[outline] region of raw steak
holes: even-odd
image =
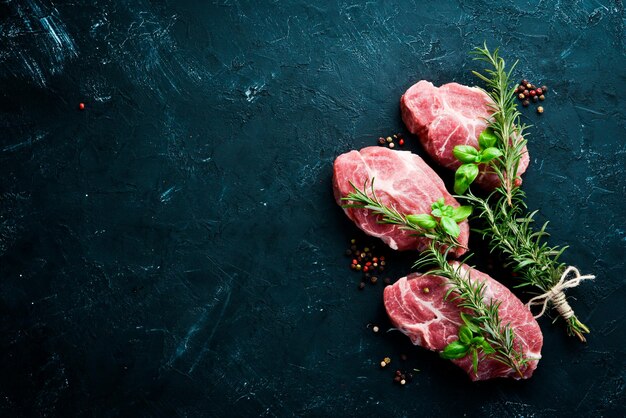
[[[400,279],[394,285],[384,288],[384,304],[394,326],[410,338],[413,343],[433,351],[441,352],[447,344],[458,339],[458,331],[462,321],[460,317],[460,309],[452,302],[444,300],[447,280],[441,276],[413,274]],[[461,266],[463,273],[468,271],[471,279],[486,283],[484,299],[500,301],[499,313],[503,324],[510,323],[515,334],[515,346],[526,358],[533,359],[522,368],[523,378],[529,378],[537,366],[543,341],[539,326],[528,308],[504,286],[484,273],[457,262],[452,262],[455,267]],[[478,374],[474,374],[470,355],[452,362],[466,371],[473,381],[484,380],[497,377],[511,377],[517,379],[521,378],[514,370],[495,360],[479,360]]]
[[[456,145],[471,145],[478,148],[478,136],[486,127],[485,119],[489,118],[492,112],[488,104],[492,102],[488,95],[480,89],[475,87],[469,87],[454,83],[445,84],[438,88],[430,82],[423,80],[410,87],[401,98],[401,108],[403,121],[409,130],[418,136],[423,146],[429,155],[440,164],[451,169],[457,169],[462,163],[454,157],[453,150]],[[477,184],[488,190],[497,187],[500,183],[498,178],[495,174],[485,172],[487,165],[482,165],[481,172],[476,180]],[[530,161],[526,147],[518,168],[518,175],[524,174]],[[521,180],[517,180],[517,184],[521,184]]]
[[[336,200],[339,206],[348,202],[339,200],[354,191],[349,182],[362,189],[365,182],[375,178],[374,185],[377,196],[386,205],[395,207],[400,213],[407,214],[431,213],[431,204],[443,196],[447,204],[458,208],[459,204],[447,191],[442,180],[419,156],[408,151],[395,151],[382,147],[368,147],[358,151],[353,151],[340,155],[334,162],[333,188]],[[429,244],[430,240],[422,237],[415,237],[410,231],[402,230],[399,226],[378,223],[379,217],[364,209],[344,208],[345,213],[361,229],[368,234],[380,238],[394,250],[424,250]],[[466,248],[469,234],[469,224],[465,221],[459,224],[461,231],[457,241]],[[467,250],[460,248],[454,253],[458,256]]]

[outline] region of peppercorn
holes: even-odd
[[[526,86],[527,89],[532,89],[533,87],[531,83],[527,83]]]
[[[542,88],[537,88],[536,91],[537,95],[539,95],[543,94],[543,92]]]
[[[402,146],[404,145],[404,139],[400,139],[399,141],[399,145]]]
[[[363,266],[363,272],[367,272],[369,269],[369,267],[367,266]]]
[[[522,103],[522,105],[525,107],[529,107],[527,106],[531,103],[527,100],[524,100]]]
[[[423,293],[429,293],[430,291],[431,290],[427,287],[426,286],[423,290]]]
[[[380,145],[384,145],[386,142],[385,138],[383,137],[379,137],[378,142]]]
[[[356,238],[355,240],[354,238],[350,240],[350,242],[351,244],[355,244],[356,242]]]
[[[372,276],[370,279],[370,280],[372,284],[376,284],[376,283],[378,280],[379,279],[375,276]]]
[[[375,333],[379,332],[379,327],[375,325],[374,327],[373,325],[372,331]]]
[[[364,282],[360,282],[358,288],[360,289],[358,290],[363,290],[365,288],[365,284]]]
[[[521,100],[525,99],[525,95],[523,93],[519,93],[518,98]]]
[[[396,145],[392,142],[390,143],[389,143],[388,147],[390,148],[394,148],[395,146]]]
[[[539,98],[538,96],[533,96],[532,98],[532,102],[534,103],[538,102]]]
[[[541,106],[540,105],[537,109],[537,113],[540,114],[542,114],[544,112],[544,108]]]
[[[400,376],[395,376],[394,378],[394,382],[399,383],[400,383],[401,379],[402,380]]]
[[[541,100],[541,101],[545,100],[545,96],[543,94],[539,96],[539,100]]]
[[[389,364],[391,361],[390,357],[385,357],[383,361],[387,364]]]
[[[390,136],[386,138],[386,141],[389,143],[391,143],[393,140]]]
[[[358,264],[355,266],[357,271],[360,271],[362,267],[360,264]]]
[[[525,89],[527,90],[524,90],[523,95],[524,93],[524,96],[528,97],[530,94],[529,90]]]
[[[400,382],[401,385],[405,385],[406,384],[406,380],[404,379],[403,378]]]
[[[387,363],[385,361],[381,361],[380,363],[380,367],[383,368],[387,366]]]
[[[542,86],[541,87],[541,88],[543,92],[543,93],[547,93],[548,89],[548,87],[544,85]]]
[[[524,85],[528,84],[528,80],[524,79],[521,79],[523,80],[519,83],[523,85]]]
[[[530,94],[531,97],[534,96],[538,95],[537,94],[536,90],[530,90],[529,94]]]
[[[81,102],[80,104],[79,102],[79,106],[78,106],[80,110],[84,110],[85,108],[85,104]]]

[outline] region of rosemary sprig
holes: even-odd
[[[513,369],[523,378],[520,368],[528,361],[514,347],[514,332],[509,324],[503,324],[499,315],[499,308],[500,302],[492,301],[486,303],[484,298],[485,284],[472,281],[468,272],[463,273],[460,266],[456,268],[447,262],[446,255],[441,253],[438,249],[437,244],[433,240],[428,251],[424,251],[421,255],[421,259],[414,264],[415,268],[431,267],[429,273],[447,278],[451,285],[447,292],[446,297],[455,302],[461,308],[469,310],[472,314],[472,318],[480,328],[484,337],[494,351],[489,356]]]
[[[491,166],[498,177],[501,185],[500,190],[506,197],[508,203],[512,206],[513,190],[516,186],[517,172],[522,154],[527,142],[524,138],[523,133],[528,127],[520,122],[520,113],[517,109],[514,90],[511,81],[512,72],[517,64],[517,60],[507,72],[505,61],[499,55],[498,48],[492,54],[484,44],[484,48],[476,48],[472,53],[476,60],[485,62],[494,69],[483,70],[487,75],[473,70],[473,74],[485,82],[488,88],[486,92],[492,100],[490,106],[493,112],[488,122],[489,127],[498,139],[497,144],[503,154],[499,159],[491,161]]]
[[[501,185],[485,199],[476,196],[470,193],[466,196],[461,196],[478,209],[478,217],[484,221],[483,227],[478,230],[487,242],[491,250],[500,253],[505,260],[505,264],[518,273],[521,282],[517,287],[533,286],[545,293],[551,290],[559,281],[566,265],[557,260],[567,247],[551,247],[541,240],[547,235],[546,223],[538,230],[533,229],[533,219],[537,211],[529,213],[524,201],[525,195],[516,184],[517,172],[526,141],[523,135],[527,127],[520,122],[520,114],[517,108],[511,74],[517,62],[507,71],[504,60],[500,57],[497,48],[492,54],[486,46],[474,50],[475,59],[486,63],[492,68],[484,70],[484,74],[474,71],[475,75],[486,83],[488,89],[487,93],[492,99],[493,118],[487,120],[488,128],[480,135],[479,142],[484,141],[491,135],[498,137],[496,145],[503,155],[488,162],[490,169],[498,176]],[[576,336],[582,341],[586,341],[584,335],[590,331],[571,311],[566,315],[562,306],[556,305],[557,313],[566,320],[568,334]],[[465,146],[462,151],[468,152]]]
[[[454,217],[454,213],[447,212],[449,207],[443,207],[441,199],[433,204],[431,215],[422,214],[416,215],[402,213],[392,206],[385,205],[376,195],[374,188],[374,178],[372,180],[369,194],[366,182],[362,190],[350,183],[354,190],[341,200],[350,202],[343,207],[362,208],[380,216],[379,223],[398,225],[403,229],[413,231],[416,235],[432,239],[428,248],[421,252],[420,259],[413,266],[417,268],[430,267],[429,273],[447,278],[450,285],[445,298],[456,303],[459,307],[471,312],[471,316],[461,315],[466,324],[460,328],[459,340],[448,345],[441,356],[450,359],[463,357],[471,352],[474,370],[476,374],[478,363],[478,349],[482,350],[485,357],[490,357],[506,365],[517,372],[522,377],[521,367],[528,361],[514,348],[514,333],[509,324],[503,324],[499,316],[499,302],[484,300],[485,284],[470,280],[470,276],[447,262],[448,253],[461,245],[452,232],[441,222],[447,213]],[[464,220],[471,213],[462,205],[457,211],[459,221]],[[463,335],[466,329],[475,331],[481,335],[471,338]],[[440,214],[439,221],[436,225],[432,224]]]

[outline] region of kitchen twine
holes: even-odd
[[[542,316],[545,312],[549,301],[553,303],[560,315],[566,320],[567,320],[574,316],[574,312],[568,303],[563,290],[576,287],[584,280],[596,279],[594,275],[581,275],[578,269],[573,266],[569,266],[563,273],[557,283],[548,291],[543,294],[534,297],[528,301],[527,306],[529,309],[533,306],[542,304],[542,308],[540,314],[533,316],[536,319]],[[574,277],[568,280],[565,279],[571,274],[569,273],[574,273]]]

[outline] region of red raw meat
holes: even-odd
[[[333,181],[334,193],[337,203],[342,205],[348,202],[340,200],[353,191],[350,182],[362,189],[366,180],[368,184],[368,193],[370,180],[375,177],[374,186],[378,198],[385,204],[394,208],[404,214],[414,214],[431,213],[431,204],[443,196],[446,204],[455,207],[461,206],[447,191],[442,180],[419,156],[408,151],[396,151],[381,147],[368,147],[358,151],[351,151],[341,155],[335,160]],[[394,250],[415,250],[422,251],[428,247],[430,240],[426,238],[413,236],[410,231],[402,230],[399,226],[378,223],[379,217],[364,209],[344,208],[345,213],[361,229],[368,234],[380,238]],[[469,228],[466,220],[459,224],[461,232],[458,238],[460,244],[466,248],[469,235]],[[466,252],[465,248],[458,248],[453,252],[458,256]]]
[[[433,351],[440,352],[451,342],[458,339],[459,328],[463,323],[460,317],[461,310],[453,302],[443,299],[448,288],[446,279],[440,276],[413,273],[384,288],[384,304],[393,326],[409,337],[413,343]],[[484,297],[487,302],[492,300],[500,302],[499,314],[503,324],[510,324],[514,332],[516,349],[530,360],[521,369],[524,379],[531,377],[541,357],[541,348],[544,340],[539,326],[528,308],[504,286],[486,274],[458,262],[452,262],[453,266],[461,267],[463,274],[468,271],[472,281],[480,281],[486,284]],[[502,377],[520,378],[518,373],[497,360],[480,358],[477,375],[473,372],[471,355],[452,361],[466,372],[473,381]]]
[[[454,169],[458,168],[462,163],[453,156],[453,148],[458,145],[471,145],[478,148],[478,136],[486,127],[486,120],[493,113],[488,104],[493,102],[485,92],[476,87],[469,87],[455,83],[449,83],[437,88],[430,82],[423,80],[410,87],[401,98],[402,118],[409,131],[417,135],[427,153],[436,161],[447,168]],[[475,182],[482,187],[489,190],[497,187],[500,183],[496,174],[484,172],[487,166],[483,164],[481,172]],[[529,164],[529,156],[525,147],[518,169],[518,175],[524,174]],[[521,184],[521,180],[517,180],[517,185]]]

